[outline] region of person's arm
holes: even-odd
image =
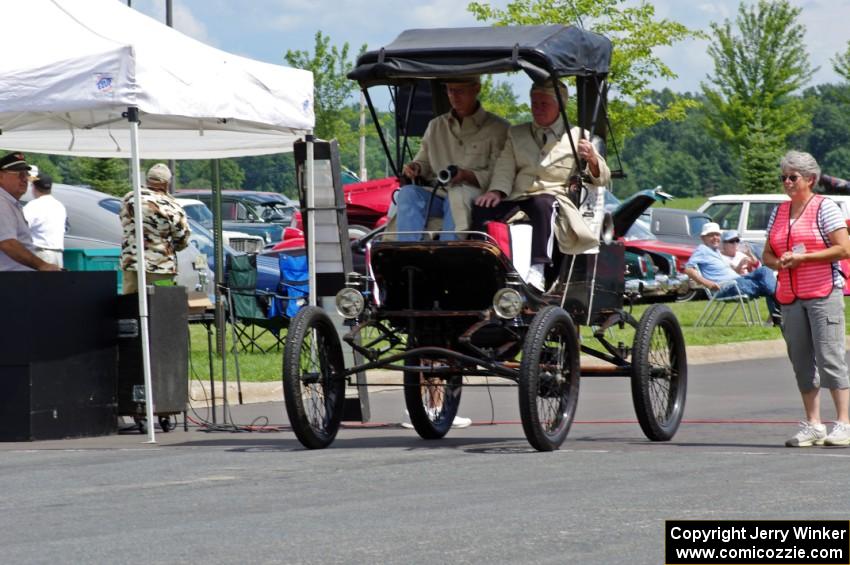
[[[458,168],[457,174],[451,179],[450,184],[468,184],[477,187],[481,187],[479,180],[475,172],[469,169]]]
[[[424,134],[421,140],[419,149],[413,160],[403,166],[402,174],[407,177],[413,182],[416,176],[420,176],[426,179],[433,177],[433,171],[430,162],[429,148],[434,134],[434,127],[435,121],[439,118],[434,118],[428,125]]]
[[[687,265],[683,271],[693,280],[702,286],[712,290],[716,290],[720,288],[719,284],[708,279],[702,276],[700,272],[696,269]]]
[[[590,174],[594,185],[599,186],[607,186],[610,181],[610,170],[604,158],[601,157],[591,142],[585,138],[578,141],[577,150],[580,158],[586,161],[586,172]]]
[[[0,249],[13,260],[23,265],[39,271],[59,271],[62,269],[57,265],[46,262],[28,250],[25,246],[15,239],[7,239],[0,242]]]
[[[830,263],[846,259],[850,259],[850,238],[846,227],[832,231],[827,235],[831,246],[821,251],[813,252],[794,253],[793,251],[786,252],[780,259],[781,268],[793,269],[798,267],[801,263]]]
[[[180,251],[186,248],[189,244],[191,232],[185,212],[180,210],[177,216],[177,221],[172,228],[172,242],[176,251]]]
[[[763,265],[769,268],[777,271],[783,268],[778,258],[774,252],[772,248],[770,243],[769,232],[768,233],[768,239],[765,244],[761,261]]]
[[[503,148],[494,166],[494,171],[492,176],[489,190],[485,193],[475,199],[475,204],[484,207],[494,207],[511,194],[513,186],[517,168],[512,138],[509,135]]]

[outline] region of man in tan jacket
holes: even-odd
[[[421,178],[422,183],[403,186],[397,196],[397,207],[396,225],[388,227],[388,231],[419,232],[426,228],[427,219],[441,216],[443,232],[464,231],[469,230],[472,201],[488,187],[495,162],[503,147],[509,126],[508,122],[484,110],[479,101],[480,77],[463,77],[447,82],[446,89],[452,110],[431,120],[422,139],[419,151],[412,162],[405,164],[402,174],[413,182]],[[431,184],[441,170],[447,169],[452,164],[458,169],[443,191],[438,191],[431,201]],[[409,233],[398,236],[401,241],[414,241],[420,239],[420,234]],[[445,233],[440,235],[441,240],[458,239],[455,234]],[[430,213],[425,215],[430,200]]]
[[[489,191],[476,199],[472,216],[473,230],[483,230],[486,221],[508,219],[520,210],[527,215],[533,225],[531,266],[526,281],[540,290],[544,290],[544,268],[552,259],[553,233],[557,238],[561,251],[568,254],[590,252],[597,248],[604,195],[603,190],[610,180],[610,172],[605,161],[587,139],[588,133],[575,126],[570,133],[579,158],[587,164],[583,172],[590,178],[590,185],[583,188],[578,207],[568,193],[574,189],[571,180],[578,172],[571,145],[559,108],[554,85],[550,82],[533,85],[530,93],[533,122],[510,127],[505,146],[496,163]],[[556,82],[565,105],[567,100],[567,89],[562,83]]]

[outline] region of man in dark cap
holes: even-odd
[[[29,225],[35,249],[35,254],[44,260],[62,267],[63,263],[64,236],[66,225],[67,213],[64,205],[51,194],[53,181],[49,175],[40,174],[32,181],[34,199],[24,206],[23,213]]]
[[[56,271],[61,270],[59,266],[45,261],[36,255],[30,230],[27,224],[19,200],[26,193],[31,167],[26,162],[24,155],[18,151],[4,155],[0,160],[0,210],[0,271]]]

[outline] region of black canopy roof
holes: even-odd
[[[370,51],[359,57],[356,66],[347,76],[364,84],[400,84],[416,78],[446,78],[462,75],[487,74],[523,70],[536,82],[550,77],[606,75],[609,69],[612,48],[610,40],[600,35],[571,26],[555,25],[517,26],[420,29],[405,30],[390,44],[378,50]]]

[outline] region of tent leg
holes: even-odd
[[[138,280],[139,314],[141,329],[142,358],[144,379],[146,412],[148,433],[148,443],[156,443],[155,436],[153,413],[154,400],[152,390],[152,383],[149,336],[149,318],[146,282],[146,269],[144,252],[143,216],[142,212],[138,123],[139,124],[138,108],[130,107],[127,112],[127,118],[130,125],[131,157],[130,161],[134,196],[134,215],[137,257],[136,269]]]

